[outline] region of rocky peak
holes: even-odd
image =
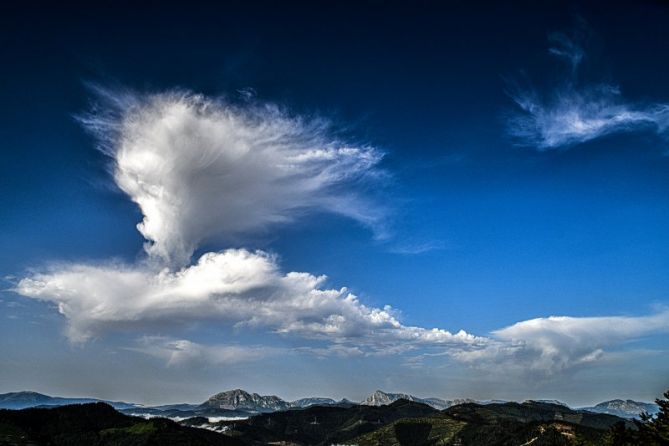
[[[417,399],[411,395],[398,393],[387,393],[380,390],[376,390],[376,391],[365,399],[361,404],[362,405],[376,406],[387,405],[392,403],[400,399],[405,399],[411,401],[416,401]]]
[[[216,394],[203,403],[202,406],[229,410],[240,410],[256,412],[267,412],[280,410],[284,410],[290,407],[290,404],[276,396],[263,396],[256,393],[250,393],[241,389],[236,389]]]

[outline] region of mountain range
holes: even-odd
[[[116,401],[105,401],[93,398],[72,398],[54,397],[29,391],[0,394],[0,408],[9,409],[20,409],[34,407],[46,407],[103,402],[126,414],[148,417],[165,417],[179,420],[196,417],[223,419],[236,419],[245,418],[257,414],[307,408],[314,406],[328,406],[348,408],[358,404],[345,399],[338,401],[330,398],[318,397],[303,398],[293,401],[287,401],[273,395],[264,396],[238,389],[217,393],[200,404],[176,404],[152,406]],[[471,403],[486,405],[506,402],[500,401],[476,401],[469,399],[446,400],[438,398],[420,398],[409,394],[399,393],[389,393],[378,390],[370,395],[359,404],[363,406],[385,406],[400,400],[404,400],[424,404],[436,410],[443,410],[456,406]],[[628,400],[615,399],[576,410],[598,413],[609,414],[628,419],[637,417],[644,411],[654,415],[658,410],[657,404]],[[556,400],[535,401],[541,403],[568,406]]]
[[[362,446],[425,446],[429,445],[460,446],[507,446],[511,445],[592,446],[603,444],[613,426],[632,424],[616,416],[572,410],[563,405],[530,401],[522,403],[459,404],[441,411],[420,402],[401,399],[386,405],[310,406],[306,408],[256,414],[244,420],[209,422],[204,418],[193,418],[177,422],[163,418],[147,419],[125,415],[103,402],[17,410],[0,410],[0,445],[25,446],[121,446],[206,446],[210,445],[257,446],[271,444],[297,446],[355,445]]]

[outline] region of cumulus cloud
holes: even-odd
[[[55,303],[69,323],[68,337],[73,341],[80,342],[110,330],[133,329],[145,330],[153,325],[173,328],[204,321],[241,327],[266,329],[284,335],[351,343],[374,350],[384,348],[387,344],[426,345],[476,344],[484,341],[463,331],[455,333],[440,329],[431,329],[402,325],[391,307],[378,308],[367,306],[345,288],[335,289],[323,287],[327,277],[295,272],[281,273],[275,257],[261,251],[253,252],[241,249],[231,249],[221,252],[204,254],[194,265],[172,272],[168,269],[153,270],[148,266],[130,266],[121,264],[99,265],[78,264],[61,266],[23,279],[17,284],[16,291],[21,295]]]
[[[56,266],[45,272],[37,273],[18,282],[15,291],[24,296],[57,304],[59,311],[68,321],[68,337],[76,343],[114,331],[158,332],[174,333],[195,323],[201,323],[269,332],[292,339],[294,352],[323,357],[347,357],[403,354],[411,351],[424,352],[414,360],[436,356],[450,357],[463,364],[543,379],[570,372],[582,366],[596,364],[628,342],[646,336],[669,332],[669,311],[665,310],[649,316],[570,317],[564,316],[526,320],[492,332],[490,336],[476,336],[462,330],[456,333],[437,328],[430,329],[402,324],[392,307],[368,307],[345,288],[325,287],[327,277],[295,272],[282,273],[275,257],[264,252],[231,249],[221,252],[204,254],[195,264],[173,272],[168,269],[156,270],[147,265],[137,266],[120,264],[92,265],[81,264]],[[258,346],[202,345],[183,339],[146,335],[134,349],[165,360],[168,364],[205,363],[219,364],[260,359],[278,353],[278,349]]]
[[[574,37],[558,33],[550,36],[552,46],[549,52],[567,60],[571,67],[571,72],[566,74],[564,80],[547,92],[541,92],[526,86],[515,84],[509,86],[508,93],[520,110],[508,118],[508,131],[518,144],[534,147],[540,151],[568,147],[614,133],[638,131],[649,131],[664,135],[669,127],[669,103],[632,103],[623,98],[617,85],[606,83],[589,83],[580,81],[577,75],[577,70],[586,54]]]
[[[669,333],[669,310],[664,310],[654,314],[645,316],[571,317],[562,316],[558,317],[537,318],[520,322],[493,332],[494,339],[483,348],[452,353],[455,358],[471,365],[487,367],[502,367],[506,372],[514,371],[542,378],[548,377],[572,370],[584,365],[595,363],[605,358],[607,353],[625,343],[646,336]]]
[[[378,237],[383,235],[383,210],[357,192],[361,183],[383,175],[377,167],[383,154],[375,148],[346,143],[335,136],[327,120],[293,115],[277,106],[255,103],[235,105],[222,99],[210,98],[186,92],[172,92],[153,94],[118,93],[98,89],[103,105],[79,119],[98,139],[100,149],[112,158],[114,181],[138,205],[144,218],[137,228],[148,241],[145,247],[150,256],[177,267],[186,265],[195,249],[203,242],[226,240],[264,230],[273,225],[297,220],[308,210],[328,211],[352,218],[374,229]]]

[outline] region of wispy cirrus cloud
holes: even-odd
[[[621,93],[620,87],[610,83],[592,83],[580,80],[578,70],[587,54],[578,40],[583,39],[583,32],[576,32],[571,35],[555,33],[549,35],[550,47],[549,52],[566,61],[570,67],[570,71],[564,73],[564,79],[546,92],[515,82],[510,82],[507,92],[519,109],[508,117],[507,124],[508,133],[519,145],[530,146],[542,151],[569,147],[614,133],[645,131],[665,135],[669,126],[669,103],[637,103],[626,100]]]

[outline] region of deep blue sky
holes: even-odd
[[[508,93],[509,80],[529,78],[539,91],[560,83],[567,70],[548,50],[551,32],[568,32],[584,20],[589,31],[581,79],[618,85],[625,100],[635,104],[669,103],[669,7],[660,2],[610,3],[518,2],[515,6],[468,2],[436,3],[305,4],[277,2],[213,6],[193,1],[174,8],[161,2],[109,3],[93,7],[1,7],[0,56],[3,63],[0,92],[0,275],[9,277],[6,287],[49,262],[97,262],[114,257],[130,263],[141,257],[143,239],[134,226],[142,219],[138,207],[113,186],[107,158],[95,149],[95,140],[76,119],[93,101],[88,83],[152,93],[181,87],[208,96],[238,97],[240,89],[254,89],[259,100],[280,104],[299,114],[328,116],[350,141],[373,145],[387,154],[381,165],[390,178],[373,194],[391,208],[389,239],[377,241],[368,229],[345,218],[317,213],[292,225],[278,227],[246,245],[278,254],[282,270],[327,274],[331,287],[349,286],[368,306],[393,305],[407,325],[463,330],[481,336],[523,320],[551,316],[645,316],[667,304],[669,285],[669,144],[666,133],[649,131],[616,132],[545,152],[516,142],[507,130],[508,116],[518,111]],[[15,364],[0,385],[0,392],[40,386],[40,375],[21,379],[26,361],[56,343],[64,358],[76,355],[82,365],[94,362],[93,347],[72,347],[58,336],[65,323],[50,306],[4,291],[2,300],[28,306],[0,322],[2,356]],[[361,397],[372,383],[347,386],[335,375],[323,378],[338,384],[306,386],[339,396]],[[627,385],[628,396],[650,398],[665,385],[660,377],[669,366],[666,360],[649,359],[658,378],[637,390]],[[202,386],[178,394],[183,399],[197,399],[222,387],[246,385],[209,377]],[[113,394],[115,389],[65,384],[64,379],[40,389],[55,392]],[[451,381],[434,390],[435,396],[461,396],[475,386]],[[409,378],[386,381],[396,390],[430,393]],[[639,350],[662,349],[668,339],[655,336],[642,340]],[[562,397],[560,383],[535,389],[533,395]],[[28,313],[50,321],[37,333],[27,328]],[[180,372],[153,364],[157,371],[178,382]],[[290,396],[305,393],[288,385],[275,391]],[[119,333],[96,342],[116,348]],[[166,385],[141,397],[157,402]],[[249,385],[267,382],[265,391],[278,386],[261,375]],[[613,396],[611,389],[598,389],[591,398]],[[216,336],[204,333],[198,339],[214,343]],[[202,245],[201,252],[229,247]],[[505,397],[528,396],[520,391]]]

